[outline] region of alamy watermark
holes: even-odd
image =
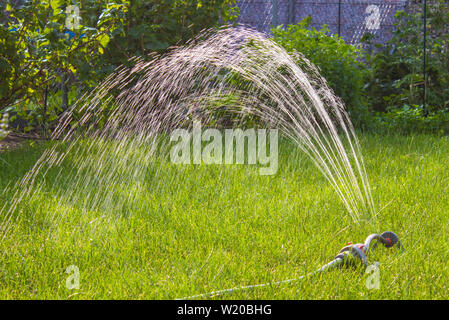
[[[369,265],[365,271],[365,274],[369,274],[365,282],[365,284],[366,288],[370,290],[375,289],[377,290],[380,289],[380,273],[379,264],[380,263],[376,262],[372,265]]]
[[[70,290],[77,289],[81,288],[80,287],[80,272],[79,268],[75,265],[71,265],[67,267],[65,272],[70,275],[68,276],[66,280],[66,288]]]
[[[66,14],[67,16],[65,22],[66,28],[72,30],[79,29],[80,27],[80,23],[82,19],[80,16],[80,8],[76,5],[68,5],[66,9]]]
[[[224,142],[221,130],[209,128],[203,131],[200,123],[194,123],[192,131],[184,129],[176,129],[171,134],[170,141],[177,143],[171,147],[170,158],[173,164],[238,164],[260,165],[259,172],[262,175],[274,175],[278,169],[278,129],[248,129],[244,130],[240,129],[224,129]]]
[[[378,6],[376,5],[368,5],[365,11],[368,15],[365,20],[365,24],[367,29],[370,30],[379,30],[380,28],[380,10]]]

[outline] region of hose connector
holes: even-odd
[[[348,267],[356,267],[360,266],[365,267],[367,266],[367,261],[366,256],[364,250],[360,247],[359,243],[355,245],[349,245],[341,249],[339,253],[336,257],[335,259],[341,259],[342,261],[343,266]]]

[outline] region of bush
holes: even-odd
[[[36,129],[36,124],[44,124],[44,129],[48,121],[53,121],[53,117],[70,106],[69,92],[72,85],[82,88],[96,83],[104,76],[95,66],[101,59],[105,48],[114,34],[123,31],[121,26],[126,10],[126,5],[94,0],[87,0],[80,4],[84,16],[80,23],[75,26],[66,21],[73,16],[69,14],[71,2],[66,0],[42,1],[25,0],[13,2],[8,2],[6,6],[0,6],[0,16],[2,20],[0,27],[0,63],[2,69],[0,76],[0,111],[11,112],[11,125],[17,119],[25,131]],[[57,91],[61,91],[59,103],[51,103]]]
[[[351,116],[352,121],[357,124],[361,123],[366,115],[367,108],[364,105],[363,87],[364,69],[363,63],[359,61],[360,53],[358,48],[348,44],[338,35],[330,35],[328,27],[324,24],[321,30],[309,29],[313,18],[309,17],[296,24],[289,25],[284,29],[283,25],[272,29],[273,36],[275,41],[289,52],[296,51],[301,53],[309,60],[319,68],[322,76],[326,79],[329,85],[340,98],[344,101]]]
[[[383,132],[388,133],[393,132],[403,134],[407,134],[419,132],[422,133],[441,134],[439,135],[449,134],[449,112],[442,110],[433,112],[425,116],[424,117],[422,107],[418,105],[405,105],[401,108],[396,108],[384,113],[379,113],[376,115],[371,123],[370,129],[377,132]]]
[[[371,45],[370,41],[373,36],[366,34],[362,40],[370,45],[371,50],[365,52],[366,61],[369,67],[365,78],[367,96],[370,106],[376,115],[370,125],[371,129],[378,131],[387,130],[394,130],[401,133],[420,132],[443,134],[449,134],[449,35],[448,31],[449,19],[449,4],[440,0],[436,0],[428,4],[427,27],[427,77],[425,81],[423,76],[424,40],[422,10],[415,10],[408,13],[401,11],[396,14],[396,21],[392,39],[383,45]],[[426,83],[427,99],[426,109],[423,108],[423,101],[424,83]]]
[[[238,14],[238,7],[235,6],[236,0],[210,0],[206,1],[196,0],[161,0],[155,1],[141,0],[129,1],[129,9],[124,24],[125,32],[114,37],[105,52],[104,60],[106,64],[116,66],[127,63],[129,58],[137,55],[144,57],[149,53],[156,51],[163,52],[172,46],[184,44],[203,30],[225,23],[234,21]]]
[[[422,105],[424,80],[423,71],[424,48],[423,19],[421,13],[408,13],[400,11],[396,15],[396,21],[392,39],[384,45],[375,45],[371,51],[366,54],[366,60],[370,68],[365,81],[370,103],[374,111],[383,112],[396,109],[401,110],[406,106]],[[449,35],[446,29],[449,24],[449,4],[439,0],[428,6],[427,63],[427,77],[426,81],[427,93],[427,109],[430,113],[447,110],[449,103]],[[369,43],[371,37],[368,33],[364,40]]]
[[[11,113],[10,123],[13,129],[19,128],[27,131],[44,128],[44,132],[50,131],[62,111],[67,110],[71,103],[100,82],[119,65],[136,55],[145,56],[153,51],[163,51],[174,45],[182,45],[203,29],[216,26],[222,22],[231,22],[239,11],[234,6],[235,0],[179,0],[137,1],[123,0],[112,1],[104,0],[87,0],[76,3],[70,0],[37,1],[33,0],[22,0],[0,5],[0,69],[0,111]],[[79,22],[77,27],[66,22],[73,18]],[[70,11],[73,3],[79,9],[77,13]]]

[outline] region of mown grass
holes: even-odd
[[[70,184],[61,186],[55,175],[49,175],[45,185],[15,211],[13,228],[0,243],[0,299],[173,299],[242,285],[255,284],[294,278],[314,270],[332,259],[347,242],[361,242],[371,233],[392,230],[399,235],[406,249],[401,255],[396,250],[378,249],[369,259],[380,262],[380,290],[368,289],[365,284],[368,276],[359,270],[335,270],[290,284],[236,292],[222,297],[234,299],[447,299],[449,295],[449,242],[449,138],[433,136],[392,136],[360,135],[361,143],[377,209],[382,209],[375,220],[362,220],[358,226],[350,218],[334,191],[306,157],[292,145],[283,142],[280,147],[279,172],[273,176],[260,176],[256,166],[192,165],[182,166],[163,163],[156,175],[150,169],[144,178],[111,187],[119,194],[135,193],[134,203],[115,212],[108,212],[107,207],[87,211],[83,206],[58,203],[57,189],[82,195],[85,190],[70,190]],[[48,145],[40,144],[0,154],[0,190],[20,179],[34,164]],[[80,289],[66,289],[66,267],[76,265],[80,271]],[[57,213],[64,205],[67,214],[55,221],[47,218],[49,212]],[[7,192],[0,196],[0,209],[11,194]]]

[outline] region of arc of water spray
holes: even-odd
[[[278,128],[307,154],[335,190],[355,223],[364,215],[374,216],[375,210],[360,146],[348,115],[341,100],[335,96],[314,65],[299,53],[290,55],[260,32],[240,26],[206,31],[183,47],[174,48],[164,56],[153,55],[146,60],[134,58],[130,61],[131,67],[120,67],[92,92],[84,96],[62,119],[54,134],[57,143],[48,149],[17,185],[14,198],[2,208],[0,213],[2,230],[13,228],[12,221],[20,205],[33,198],[34,193],[41,189],[49,172],[56,172],[55,186],[62,185],[71,190],[82,190],[81,193],[68,192],[62,188],[54,191],[58,203],[55,211],[47,213],[48,220],[55,225],[64,219],[71,207],[81,204],[85,209],[102,212],[123,210],[135,201],[135,194],[129,192],[118,199],[106,186],[138,181],[145,176],[149,165],[155,166],[154,151],[161,135],[179,127],[187,126],[194,118],[205,124],[212,123],[217,114],[207,104],[214,99],[231,95],[238,97],[240,106],[228,106],[227,111],[235,116],[235,123],[242,123],[244,117],[251,115],[263,126]],[[153,191],[163,187],[168,183],[155,181]],[[70,169],[61,165],[66,161],[71,161]]]

